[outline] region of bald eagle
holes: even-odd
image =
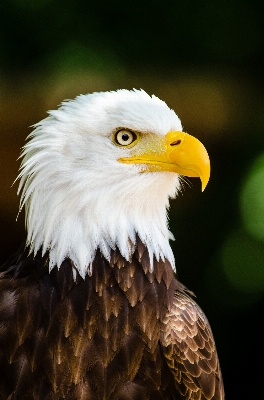
[[[37,124],[23,149],[18,191],[21,195],[20,209],[25,207],[27,238],[25,248],[0,269],[0,400],[29,400],[145,400],[149,399],[224,400],[224,390],[218,358],[212,333],[205,315],[193,299],[192,294],[176,279],[174,258],[169,242],[173,237],[168,228],[167,215],[168,199],[175,197],[181,187],[181,176],[200,177],[203,190],[209,180],[210,164],[206,150],[198,140],[184,132],[179,118],[162,100],[141,90],[119,90],[114,92],[96,93],[78,96],[75,100],[63,102],[58,110],[48,112],[49,116]]]

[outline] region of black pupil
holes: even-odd
[[[126,133],[122,135],[122,140],[125,141],[129,140],[129,135]]]

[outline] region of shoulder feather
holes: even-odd
[[[224,389],[218,357],[212,332],[208,321],[203,312],[193,299],[183,291],[177,290],[174,297],[171,309],[168,312],[162,324],[161,339],[162,350],[168,365],[174,376],[176,386],[183,398],[187,400],[225,400]]]

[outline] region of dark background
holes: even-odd
[[[210,320],[216,340],[224,378],[227,399],[251,400],[263,398],[263,344],[262,323],[264,307],[264,169],[263,63],[264,57],[264,23],[260,0],[205,0],[199,1],[155,0],[111,1],[57,0],[0,0],[0,129],[1,135],[0,158],[0,209],[1,237],[0,258],[2,262],[18,247],[25,237],[23,212],[16,221],[19,201],[16,195],[17,183],[11,188],[19,167],[18,157],[26,137],[30,132],[29,126],[44,118],[47,110],[55,108],[64,98],[72,98],[81,93],[110,90],[140,88],[163,99],[180,117],[186,131],[200,139],[205,145],[210,156],[212,168],[211,178],[205,192],[201,193],[199,180],[190,180],[183,194],[171,204],[170,225],[176,239],[172,244],[175,255],[178,274],[181,281],[196,293],[198,301]]]

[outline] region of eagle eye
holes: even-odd
[[[119,129],[114,135],[114,141],[118,146],[127,147],[131,147],[134,145],[138,138],[137,134],[135,132],[125,129]]]

